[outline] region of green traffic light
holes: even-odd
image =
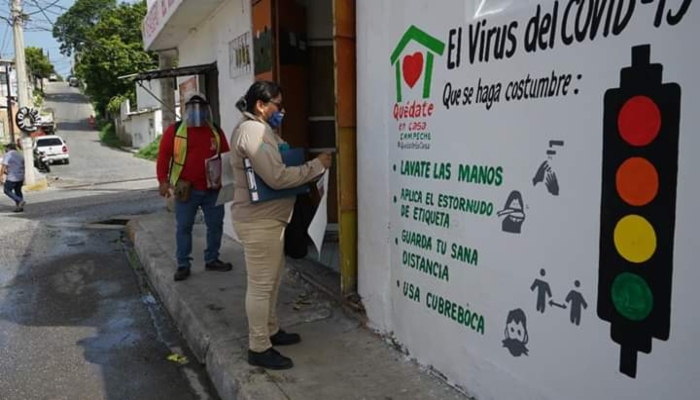
[[[618,312],[626,318],[633,321],[641,321],[648,317],[653,308],[653,295],[646,281],[638,275],[633,273],[625,272],[617,276],[612,285],[611,292],[613,303]]]

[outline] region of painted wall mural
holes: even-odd
[[[695,399],[700,389],[695,341],[700,329],[694,305],[700,300],[694,289],[700,273],[693,263],[700,255],[693,232],[700,221],[694,206],[700,202],[700,184],[697,180],[700,115],[700,53],[682,50],[697,47],[700,13],[692,0],[641,1],[627,0],[544,0],[536,2],[447,0],[440,7],[427,0],[389,1],[404,10],[398,18],[386,18],[389,33],[359,44],[362,53],[384,56],[381,69],[359,70],[358,80],[370,80],[365,89],[384,83],[384,105],[368,94],[358,102],[383,111],[383,120],[376,120],[376,146],[388,146],[389,196],[375,199],[389,202],[391,321],[395,337],[416,357],[483,398],[581,400],[589,398],[655,400],[671,392],[675,399]],[[357,159],[384,156],[367,145]],[[511,382],[517,389],[482,382]]]

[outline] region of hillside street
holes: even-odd
[[[0,398],[7,400],[26,399],[216,399],[203,369],[195,362],[175,362],[191,356],[169,317],[152,295],[124,234],[124,216],[150,213],[164,208],[164,203],[157,194],[154,163],[133,157],[132,153],[103,146],[87,122],[92,108],[85,97],[65,83],[57,82],[47,86],[46,107],[54,109],[58,125],[58,134],[67,141],[71,161],[69,165],[52,165],[48,190],[27,193],[25,213],[12,213],[12,204],[4,196],[0,205]]]

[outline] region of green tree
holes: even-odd
[[[66,12],[57,18],[53,28],[53,35],[60,44],[60,49],[61,53],[67,56],[80,52],[88,42],[88,34],[93,27],[99,22],[103,14],[113,9],[117,6],[117,0],[77,0]]]
[[[86,92],[96,104],[99,110],[104,112],[111,99],[116,96],[122,96],[134,100],[134,82],[118,78],[135,72],[156,68],[157,64],[155,54],[143,51],[143,46],[140,27],[147,10],[145,0],[134,4],[124,3],[103,12],[94,26],[85,32],[86,40],[77,54],[76,74],[86,85]]]
[[[46,56],[41,48],[35,47],[27,47],[25,50],[26,63],[31,74],[40,78],[48,78],[54,71],[54,67]]]

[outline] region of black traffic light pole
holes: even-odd
[[[611,339],[620,345],[620,373],[636,378],[638,352],[651,353],[653,339],[668,340],[670,332],[671,299],[679,134],[681,88],[677,83],[662,83],[663,65],[650,63],[650,44],[632,47],[632,65],[621,70],[620,87],[606,90],[604,102],[602,188],[601,197],[600,246],[597,314],[603,320],[611,323]],[[633,242],[641,236],[644,230],[648,241],[642,255],[623,247],[626,240]],[[618,182],[623,176],[631,171],[635,178],[630,182]],[[621,229],[625,221],[635,220],[632,229]],[[633,167],[625,171],[625,165],[645,165],[641,172]],[[632,190],[626,191],[625,184],[631,184]]]

